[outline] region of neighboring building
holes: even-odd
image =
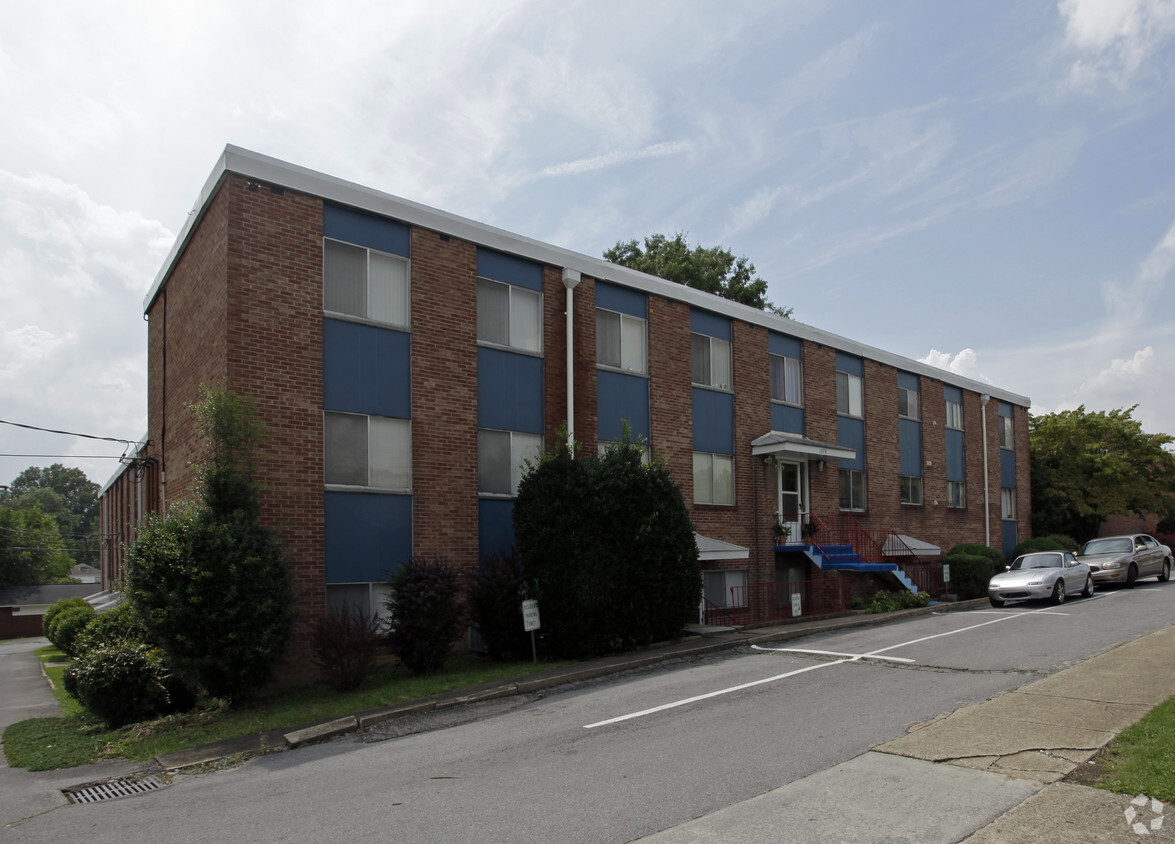
[[[588,452],[618,439],[625,424],[672,472],[690,505],[704,567],[707,607],[741,609],[744,621],[767,617],[780,602],[766,594],[766,583],[806,583],[797,610],[818,608],[823,594],[860,579],[856,572],[890,570],[960,542],[987,543],[1006,551],[1029,534],[1028,399],[756,309],[230,146],[226,148],[144,303],[149,326],[149,431],[133,468],[113,478],[102,493],[102,533],[129,538],[137,520],[191,493],[199,450],[191,408],[201,384],[226,383],[254,397],[272,435],[261,469],[267,522],[279,529],[299,594],[301,638],[329,604],[376,605],[389,572],[411,554],[440,555],[467,570],[512,544],[512,506],[522,461],[552,444],[564,422]],[[111,545],[103,554],[104,586],[121,574],[122,552]],[[777,539],[777,519],[789,528]]]
[[[76,583],[26,586],[11,586],[0,590],[0,640],[11,638],[41,636],[44,613],[57,601],[78,597],[90,600],[100,593],[101,586],[93,583]]]

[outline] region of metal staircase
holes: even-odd
[[[891,572],[905,589],[917,594],[920,588],[900,565],[892,561],[892,556],[907,555],[913,560],[913,554],[897,534],[891,531],[866,529],[855,519],[845,513],[827,521],[809,513],[805,518],[803,536],[800,542],[777,546],[777,550],[801,551],[821,570],[844,570],[864,572]]]

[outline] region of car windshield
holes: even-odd
[[[1058,568],[1062,566],[1062,558],[1060,554],[1053,554],[1037,554],[1021,556],[1014,561],[1011,566],[1011,570],[1019,570],[1043,568]]]
[[[1132,551],[1132,540],[1128,537],[1089,540],[1084,546],[1079,553],[1086,555],[1118,553],[1128,553]]]

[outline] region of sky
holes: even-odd
[[[125,444],[146,432],[146,331],[142,301],[225,145],[232,144],[588,255],[659,231],[746,256],[795,320],[1031,398],[1033,414],[1131,407],[1146,432],[1175,434],[1175,320],[1175,0],[986,0],[982,3],[812,0],[502,0],[104,2],[0,0],[0,115],[0,485],[31,465],[76,465],[101,485],[115,473]]]

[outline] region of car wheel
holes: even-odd
[[[989,596],[989,601],[991,605],[996,608],[1001,608],[1005,606],[1005,602],[999,599]]]
[[[1052,602],[1057,605],[1063,604],[1066,596],[1064,582],[1063,578],[1058,578],[1053,590],[1052,597]]]
[[[1082,594],[1083,597],[1088,598],[1092,597],[1094,593],[1094,586],[1092,576],[1088,575]]]
[[[1158,578],[1159,582],[1166,582],[1170,580],[1171,568],[1171,564],[1170,560],[1164,560],[1162,571]]]
[[[1138,572],[1137,566],[1132,563],[1129,567],[1125,584],[1125,588],[1133,589],[1137,580]]]

